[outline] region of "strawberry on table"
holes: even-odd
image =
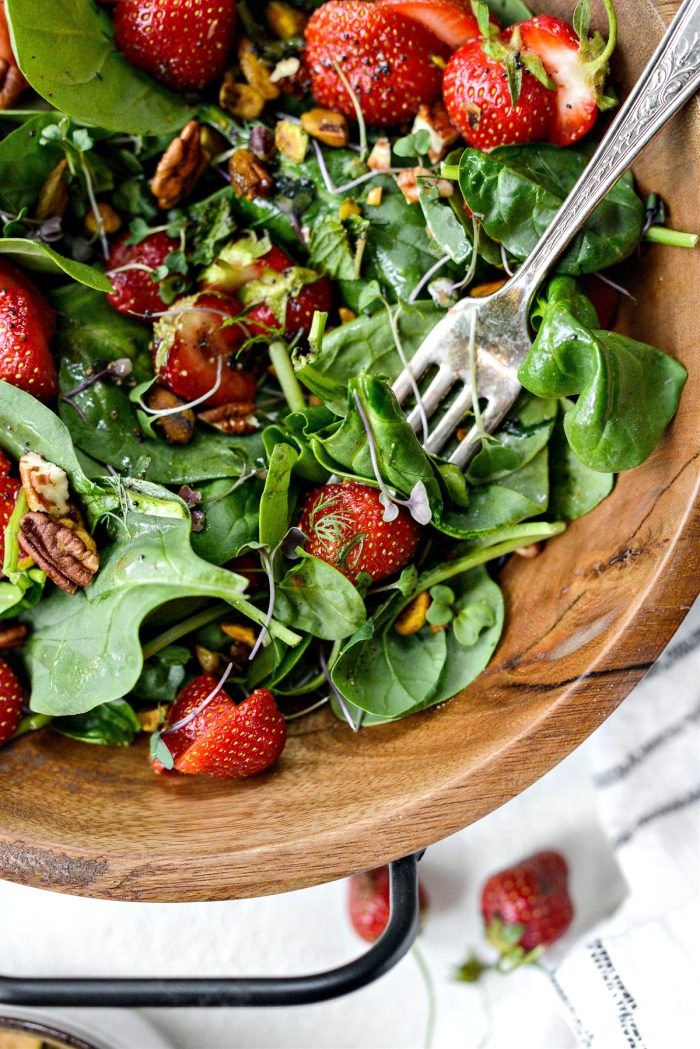
[[[162,738],[173,758],[175,771],[190,775],[204,775],[221,778],[243,778],[262,772],[274,764],[284,748],[286,740],[286,722],[271,693],[265,688],[257,689],[241,703],[235,704],[222,688],[202,710],[180,727],[168,733],[167,726],[190,717],[219,684],[214,674],[202,674],[182,689],[171,709]]]
[[[461,47],[469,41],[479,37],[479,30],[477,20],[472,10],[470,0],[377,0],[378,5],[386,10],[415,22],[432,32],[436,37],[454,49]]]
[[[118,0],[114,13],[114,31],[117,45],[131,64],[149,73],[174,90],[184,91],[202,89],[222,76],[234,41],[236,14],[236,0],[197,0],[193,2],[182,0]]]
[[[387,578],[399,571],[413,559],[421,537],[421,527],[404,507],[400,507],[396,518],[388,522],[383,520],[384,510],[378,489],[351,481],[345,484],[329,483],[313,491],[306,500],[299,523],[300,528],[308,538],[304,550],[332,565],[354,582],[360,573],[368,573],[375,582]]]
[[[429,103],[439,96],[443,64],[450,52],[450,47],[423,26],[379,5],[358,0],[330,0],[314,12],[306,28],[306,59],[311,75],[313,96],[320,105],[354,117],[355,111],[352,99],[343,81],[344,76],[357,98],[366,123],[376,126],[392,126],[412,117],[421,103]]]
[[[385,865],[358,875],[352,876],[349,880],[349,913],[351,922],[355,930],[362,939],[370,943],[375,942],[384,932],[390,916],[390,879],[389,866]],[[426,912],[428,905],[428,898],[423,887],[419,883],[419,905],[421,913]]]
[[[49,343],[55,329],[55,312],[28,278],[7,263],[0,261],[0,379],[28,392],[44,402],[52,399],[58,391],[58,382],[55,364],[49,348]]]
[[[549,945],[561,937],[568,930],[573,918],[573,907],[568,890],[568,868],[564,857],[552,849],[535,854],[514,865],[491,876],[482,889],[481,907],[486,927],[486,938],[506,957],[518,948],[522,949],[520,953]]]
[[[202,397],[212,391],[203,404],[215,406],[236,402],[251,402],[256,392],[256,380],[237,364],[236,355],[248,335],[241,324],[229,322],[243,312],[237,301],[223,294],[204,291],[176,300],[155,325],[153,346],[154,366],[161,383],[188,402]]]
[[[107,263],[107,272],[114,290],[107,297],[111,305],[119,312],[128,316],[141,317],[160,312],[165,308],[159,292],[159,284],[144,267],[154,271],[164,264],[166,257],[179,248],[179,242],[169,236],[162,230],[147,236],[137,244],[129,244],[129,234],[125,233],[112,246]]]
[[[21,717],[21,710],[23,691],[15,673],[5,661],[0,659],[0,745],[6,743],[14,734],[18,728]]]

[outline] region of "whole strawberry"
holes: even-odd
[[[262,772],[275,762],[284,748],[286,740],[286,722],[268,689],[258,688],[240,704],[235,704],[223,689],[217,691],[218,681],[214,674],[202,674],[182,689],[170,710],[162,739],[173,757],[175,771],[190,775],[204,775],[221,778],[243,778]],[[215,695],[199,713],[194,713],[215,690]],[[166,726],[186,722],[168,733]]]
[[[421,537],[421,528],[405,508],[400,506],[398,516],[387,523],[383,519],[385,509],[380,500],[378,490],[367,485],[352,482],[344,484],[329,483],[313,491],[306,500],[299,523],[300,528],[308,538],[304,550],[332,565],[354,582],[360,573],[368,573],[375,582],[385,579],[399,571],[413,559]]]
[[[21,718],[21,709],[23,694],[20,684],[13,670],[4,660],[0,660],[0,745],[4,744],[13,736],[17,729]]]
[[[235,0],[197,0],[193,2],[182,0],[118,0],[114,13],[115,41],[131,64],[149,73],[163,83],[177,91],[197,90],[202,89],[222,76],[234,41],[236,8]]]
[[[487,152],[498,146],[546,140],[556,111],[556,92],[547,87],[525,68],[521,70],[522,80],[517,103],[513,105],[505,63],[485,53],[480,40],[470,42],[454,53],[446,68],[443,81],[443,99],[452,122],[459,128],[469,145]]]
[[[7,263],[0,261],[0,378],[44,401],[52,400],[58,390],[57,370],[49,348],[49,343],[55,329],[55,313],[43,296],[26,276]]]
[[[568,890],[568,869],[564,857],[553,849],[537,853],[489,878],[482,890],[481,907],[486,927],[486,938],[505,956],[512,955],[514,949],[521,948],[520,953],[549,945],[561,937],[568,930],[573,918],[573,907]]]
[[[354,103],[342,79],[348,81],[360,105],[365,121],[373,126],[391,126],[413,117],[420,104],[433,102],[439,94],[442,75],[440,63],[448,57],[450,50],[446,44],[420,24],[397,15],[390,9],[360,0],[330,0],[314,12],[306,28],[306,59],[311,75],[313,96],[320,105],[355,117]]]
[[[112,246],[107,263],[107,272],[114,290],[107,297],[111,305],[119,312],[125,315],[148,319],[149,315],[164,311],[165,307],[159,291],[159,284],[144,267],[154,271],[164,264],[166,257],[179,248],[179,243],[162,231],[149,235],[137,244],[128,244],[129,234],[125,233]]]
[[[361,874],[352,876],[349,880],[349,911],[350,919],[355,930],[362,939],[371,943],[375,942],[384,932],[390,916],[390,867],[386,865]],[[422,915],[428,907],[428,897],[423,887],[419,884],[419,906]]]
[[[4,560],[5,546],[5,529],[14,510],[18,495],[21,487],[19,481],[11,477],[4,475],[0,477],[0,576],[2,573],[2,565]]]
[[[242,308],[236,300],[218,293],[200,292],[177,300],[155,325],[153,347],[154,365],[161,383],[188,402],[206,397],[202,404],[216,406],[234,402],[251,402],[256,392],[256,380],[240,367],[236,354],[247,338],[245,328],[230,321],[241,314]]]
[[[415,22],[431,32],[442,41],[455,49],[480,36],[477,20],[472,10],[470,0],[377,0],[377,5],[386,10]]]

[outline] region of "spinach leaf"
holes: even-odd
[[[192,533],[191,540],[193,548],[198,555],[213,564],[220,565],[239,555],[243,547],[259,540],[259,510],[263,484],[256,478],[252,478],[240,485],[229,479],[220,479],[199,484],[198,488],[201,494],[200,509],[204,512],[205,520],[202,531]]]
[[[604,499],[611,492],[614,485],[614,474],[592,470],[577,457],[569,444],[564,430],[563,413],[574,407],[570,401],[562,400],[563,412],[557,420],[549,445],[550,483],[550,499],[548,511],[553,518],[561,520],[573,520],[588,513]]]
[[[449,204],[442,201],[437,187],[424,185],[419,182],[418,194],[420,204],[429,232],[443,253],[449,256],[454,263],[466,264],[472,253],[472,245],[461,222]]]
[[[79,714],[130,692],[138,681],[144,661],[139,638],[139,626],[147,613],[169,601],[182,597],[199,596],[224,600],[259,624],[266,616],[241,596],[247,582],[242,577],[208,563],[194,554],[189,541],[190,519],[184,503],[164,490],[144,482],[129,481],[121,484],[121,499],[125,508],[124,518],[112,543],[101,552],[101,566],[90,587],[71,595],[57,589],[36,608],[21,617],[30,625],[30,638],[21,655],[31,682],[31,709],[57,716]],[[270,625],[270,632],[293,646],[300,637],[274,621]]]
[[[280,421],[265,428],[262,433],[262,439],[266,454],[270,457],[276,444],[282,442],[289,444],[297,451],[298,458],[294,464],[293,474],[313,483],[322,483],[328,479],[328,472],[317,461],[311,449],[310,442],[312,435],[327,427],[334,418],[333,413],[324,405],[289,413]]]
[[[234,437],[198,430],[192,442],[183,446],[168,445],[164,440],[143,436],[134,406],[126,388],[101,381],[59,403],[59,411],[76,445],[93,459],[127,473],[135,473],[138,462],[146,457],[149,461],[146,471],[147,479],[168,484],[194,484],[202,480],[220,477],[230,478],[249,471],[262,454],[262,443],[259,435]],[[111,307],[104,296],[72,285],[52,293],[51,302],[59,312],[59,323],[53,345],[61,357],[60,381],[64,395],[92,376],[97,362],[107,363],[122,358],[131,359],[133,366],[132,378],[138,383],[153,379],[149,329],[138,321],[124,317]]]
[[[485,0],[489,9],[498,20],[503,28],[528,19],[532,17],[533,13],[525,3],[521,0]]]
[[[43,0],[39,5],[33,0],[7,0],[5,5],[14,51],[20,68],[33,88],[56,108],[79,120],[118,132],[149,135],[178,131],[191,116],[191,111],[182,98],[130,64],[114,44],[111,21],[105,10],[85,0]]]
[[[139,677],[133,689],[133,694],[144,702],[157,703],[173,701],[185,678],[185,668],[192,655],[189,649],[183,646],[173,644],[168,646],[153,656],[145,660]]]
[[[296,648],[291,649],[275,640],[269,645],[260,649],[254,660],[250,663],[246,680],[246,688],[251,691],[256,688],[263,686],[269,689],[276,688],[276,694],[286,694],[286,689],[278,687],[300,663],[313,639],[311,635],[307,633]]]
[[[142,728],[132,706],[125,699],[115,699],[87,712],[73,716],[54,718],[51,724],[52,730],[62,735],[87,743],[115,746],[130,746]]]
[[[341,416],[347,412],[347,383],[362,372],[370,372],[392,381],[403,368],[393,341],[388,315],[385,309],[379,308],[371,316],[361,315],[354,320],[337,328],[324,337],[321,353],[313,362],[297,372],[298,377],[313,392],[321,396],[329,407]],[[445,313],[429,303],[419,302],[409,307],[402,304],[396,320],[405,355],[410,358],[423,340]],[[317,376],[332,380],[335,385],[329,389],[319,387]]]
[[[60,119],[60,114],[48,112],[34,114],[17,128],[4,137],[0,143],[0,207],[11,213],[18,213],[24,208],[30,209],[34,207],[41,189],[49,175],[64,156],[61,146],[53,140],[40,145],[41,130]],[[21,178],[16,177],[21,170]]]
[[[292,470],[298,457],[296,450],[290,444],[280,443],[273,448],[263,492],[260,500],[259,519],[259,530],[260,542],[271,551],[277,547],[287,532],[292,511],[294,495],[290,491]]]
[[[490,533],[542,514],[547,510],[549,494],[548,451],[545,447],[528,463],[498,480],[470,488],[468,508],[458,510],[443,510],[439,523],[440,529],[450,535],[460,538],[473,538]]]
[[[482,226],[489,236],[501,244],[517,259],[524,259],[532,250],[556,215],[564,199],[587,164],[586,155],[569,148],[564,150],[547,143],[518,146],[504,146],[487,153],[471,148],[465,149],[460,160],[459,180],[462,192],[472,212],[483,215]],[[595,272],[627,258],[639,244],[644,218],[644,204],[635,191],[631,173],[627,173],[613,187],[555,266],[558,272],[574,274]]]
[[[590,469],[606,472],[616,472],[637,466],[650,455],[676,411],[687,373],[681,364],[661,351],[616,333],[589,329],[572,315],[564,301],[555,301],[547,307],[539,332],[518,375],[525,388],[538,395],[563,397],[579,394],[576,404],[564,415],[564,430],[574,453]]]
[[[493,439],[486,441],[470,462],[466,476],[471,484],[480,484],[501,479],[531,461],[547,444],[551,436],[558,410],[557,401],[553,398],[535,398],[525,391],[520,395]]]
[[[111,281],[102,273],[93,267],[62,256],[47,245],[34,240],[14,238],[0,238],[0,255],[6,256],[13,262],[29,270],[62,277],[67,275],[79,284],[99,292],[110,292],[112,288]]]
[[[355,586],[337,569],[312,555],[303,553],[300,562],[289,569],[276,588],[275,613],[280,622],[292,625],[297,629],[326,640],[340,640],[353,634],[367,618],[363,600]]]

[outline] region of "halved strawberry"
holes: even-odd
[[[420,24],[453,49],[457,49],[471,40],[479,37],[479,28],[469,0],[376,0],[378,6]]]
[[[203,404],[214,406],[235,402],[251,402],[256,392],[256,381],[236,359],[236,353],[247,339],[247,333],[243,325],[230,322],[241,314],[242,308],[236,300],[220,293],[200,292],[177,300],[155,325],[153,348],[154,366],[161,382],[174,393],[188,401],[196,400],[211,391]]]
[[[55,330],[55,312],[32,282],[22,273],[3,261],[0,265],[0,378],[44,401],[52,399],[58,391],[58,380],[55,364],[49,348],[49,342]]]
[[[107,263],[107,275],[110,279],[114,290],[106,297],[111,305],[121,314],[142,318],[164,310],[164,303],[160,296],[159,285],[145,267],[153,271],[157,270],[171,253],[178,249],[179,243],[161,230],[149,235],[137,244],[128,244],[129,234],[125,233],[112,246]]]
[[[550,126],[549,141],[558,146],[570,145],[588,133],[596,122],[598,111],[614,104],[614,100],[604,95],[603,88],[608,66],[608,56],[615,44],[616,26],[610,25],[610,48],[598,33],[589,38],[586,30],[580,38],[572,25],[559,18],[548,15],[539,15],[505,30],[504,40],[511,41],[514,45],[534,52],[540,57],[546,71],[557,86],[555,116]]]
[[[376,126],[392,126],[412,117],[421,103],[430,103],[439,95],[443,64],[451,49],[426,28],[379,5],[358,0],[329,0],[314,12],[306,28],[306,58],[311,74],[313,96],[321,106],[339,111],[352,118],[356,116],[353,101],[343,81],[347,80],[359,103],[366,123]]]
[[[5,743],[15,734],[21,718],[21,709],[23,694],[22,688],[14,672],[6,662],[0,659],[0,745]]]

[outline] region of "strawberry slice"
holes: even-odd
[[[257,689],[238,705],[221,689],[198,714],[191,716],[209,695],[216,690],[219,683],[213,674],[201,674],[181,690],[169,713],[168,725],[190,718],[186,723],[170,732],[166,730],[162,737],[173,757],[175,771],[189,775],[204,775],[221,778],[243,778],[262,772],[275,762],[284,748],[286,740],[286,722],[271,693],[266,688]]]
[[[52,400],[58,391],[58,380],[55,364],[49,348],[49,342],[55,330],[55,312],[29,279],[13,267],[4,262],[0,262],[0,378],[44,401]]]
[[[256,380],[241,368],[236,359],[236,353],[246,340],[247,334],[243,326],[229,321],[243,313],[238,301],[219,293],[199,292],[177,300],[155,325],[153,348],[154,366],[161,382],[174,393],[188,401],[198,400],[211,391],[202,404],[216,406],[233,402],[251,402],[256,392]]]
[[[14,672],[6,662],[0,659],[0,745],[4,744],[13,736],[17,729],[21,718],[21,709],[23,694],[22,688]]]
[[[550,127],[549,141],[558,146],[570,145],[588,133],[596,122],[599,109],[605,109],[615,104],[613,99],[605,95],[603,89],[608,67],[608,59],[615,43],[617,29],[612,15],[609,38],[607,46],[598,32],[589,38],[586,31],[580,38],[573,26],[559,18],[548,15],[539,15],[506,30],[502,37],[516,46],[533,52],[539,56],[546,71],[557,86],[555,115]]]
[[[352,118],[356,116],[353,101],[343,79],[348,82],[360,105],[365,121],[373,126],[392,126],[412,117],[422,103],[431,103],[439,95],[443,64],[451,49],[434,34],[418,23],[407,19],[380,5],[359,0],[330,0],[314,12],[306,28],[306,58],[311,74],[313,96],[321,106],[339,111]]]
[[[112,246],[107,263],[107,272],[114,290],[106,297],[115,310],[127,316],[145,317],[163,311],[164,303],[160,296],[159,285],[144,267],[154,271],[160,267],[168,256],[179,248],[179,242],[168,236],[163,230],[149,235],[137,244],[128,244],[129,234],[125,233]]]
[[[377,6],[404,17],[421,25],[431,32],[440,40],[454,50],[480,36],[477,20],[472,11],[471,4],[466,0],[377,0]]]

